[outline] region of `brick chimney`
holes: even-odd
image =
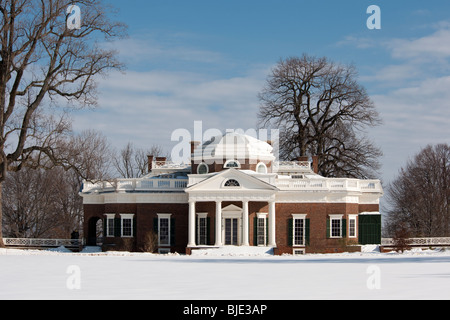
[[[156,157],[156,166],[162,166],[166,164],[166,157]]]
[[[198,141],[192,141],[190,142],[191,146],[191,154],[193,154],[195,149],[196,149],[199,144],[200,146],[200,142]]]
[[[149,155],[147,156],[148,158],[148,172],[149,174],[152,170],[153,160],[154,156],[153,155]]]
[[[317,155],[312,157],[312,165],[314,173],[318,174],[319,161],[319,157]]]

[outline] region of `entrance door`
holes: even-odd
[[[225,245],[238,245],[238,218],[225,218]]]

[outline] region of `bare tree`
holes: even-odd
[[[304,55],[281,60],[273,69],[267,80],[267,84],[260,94],[261,105],[258,116],[261,126],[274,126],[280,129],[280,157],[286,160],[294,159],[300,156],[318,156],[319,162],[319,173],[325,176],[332,176],[365,177],[370,176],[380,167],[377,159],[381,154],[380,149],[373,145],[365,135],[366,128],[378,125],[381,121],[373,103],[363,87],[356,82],[357,73],[354,67],[337,64],[329,61],[325,58],[317,58]]]
[[[12,237],[30,237],[35,238],[44,237],[48,237],[52,238],[59,233],[61,226],[68,223],[67,216],[63,215],[61,203],[69,201],[69,195],[67,191],[67,185],[64,180],[65,176],[60,174],[59,170],[55,169],[51,170],[25,168],[20,171],[12,173],[8,176],[4,183],[3,219],[5,223],[5,231],[7,236]]]
[[[50,168],[38,168],[24,167],[21,171],[9,173],[3,184],[3,214],[4,230],[9,237],[35,237],[58,238],[68,238],[73,230],[79,230],[83,219],[83,209],[82,198],[78,195],[82,184],[82,177],[94,177],[102,179],[109,177],[110,161],[110,147],[105,137],[99,133],[92,130],[83,131],[80,135],[72,137],[67,144],[70,149],[60,147],[59,151],[63,150],[65,154],[56,156],[61,159],[65,156],[71,156],[66,161],[71,163],[76,170],[55,166],[49,161]]]
[[[162,147],[157,145],[153,145],[150,149],[147,150],[139,148],[135,148],[130,141],[126,146],[119,150],[113,157],[113,165],[120,177],[125,178],[136,178],[141,177],[148,174],[148,155],[159,156],[163,156],[167,157],[164,152]]]
[[[100,0],[81,0],[76,3],[81,10],[82,18],[79,28],[68,28],[67,23],[69,14],[66,10],[73,5],[73,1],[65,0],[0,0],[0,168],[0,196],[2,182],[6,179],[8,172],[16,172],[25,167],[37,168],[48,165],[49,161],[57,165],[72,166],[66,162],[58,160],[57,156],[63,153],[54,151],[65,144],[67,134],[70,130],[70,122],[62,111],[59,116],[51,116],[58,113],[57,110],[96,106],[96,80],[98,75],[105,75],[108,71],[122,68],[121,64],[116,60],[114,51],[104,49],[99,42],[101,36],[103,41],[110,41],[124,34],[124,25],[109,21],[107,7]],[[2,230],[0,226],[0,247],[2,244]]]
[[[449,206],[450,200],[450,146],[447,144],[438,144],[433,146],[429,145],[418,153],[412,160],[408,161],[406,167],[401,169],[397,178],[391,183],[387,189],[387,197],[390,207],[386,219],[386,228],[389,234],[394,235],[400,225],[408,229],[412,237],[429,237],[450,236],[450,210]]]

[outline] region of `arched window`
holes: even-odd
[[[230,179],[226,181],[224,185],[226,187],[239,187],[240,185],[238,181],[234,179]]]
[[[209,168],[208,167],[205,163],[201,163],[197,168],[197,173],[200,174],[207,174],[209,172]]]
[[[266,172],[267,174],[267,168],[265,164],[261,162],[259,163],[258,164],[256,168],[256,172],[265,174]]]
[[[224,168],[240,168],[240,163],[236,160],[229,160],[224,164]]]

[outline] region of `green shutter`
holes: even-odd
[[[288,219],[288,225],[287,223],[288,229],[288,246],[293,246],[293,218],[289,218],[291,219]]]
[[[326,220],[326,238],[330,238],[330,220],[328,217]]]
[[[210,237],[210,217],[207,217],[207,223],[206,238],[207,236],[206,241],[207,239],[206,244],[209,245],[211,244]]]
[[[199,219],[197,215],[195,217],[195,242],[198,246],[199,244]]]
[[[170,246],[175,246],[175,234],[176,236],[175,227],[175,218],[171,218],[170,221]]]
[[[137,218],[138,217],[134,216],[133,221],[133,229],[132,233],[133,232],[132,236],[136,237],[137,229]]]
[[[268,217],[266,217],[265,219],[265,223],[266,239],[266,243],[263,245],[267,245],[267,244],[269,240],[269,230],[268,221]]]
[[[343,239],[345,236],[346,238],[347,233],[345,232],[347,231],[346,224],[346,219],[342,219],[342,223],[341,230]]]
[[[121,235],[121,218],[114,218],[114,236],[116,237],[120,237]]]
[[[154,218],[153,221],[153,230],[157,236],[158,234],[158,218]]]
[[[310,243],[310,219],[305,219],[305,245],[309,245]]]
[[[255,217],[254,216],[253,222],[254,220],[253,227],[253,245],[256,246],[258,245],[257,240],[257,219],[259,218]]]
[[[103,237],[106,238],[107,236],[107,220],[106,216],[103,220]]]

